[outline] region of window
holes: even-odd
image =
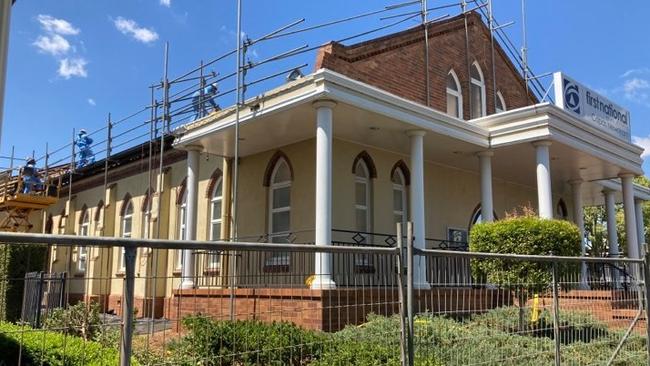
[[[222,178],[218,178],[213,189],[210,200],[210,240],[217,240],[221,239],[222,209]],[[220,267],[219,256],[217,252],[212,252],[208,257],[208,268],[212,269]]]
[[[122,222],[121,233],[121,237],[126,238],[132,238],[133,210],[133,206],[132,202],[130,198],[126,198],[126,200],[123,204],[125,205],[123,209]],[[125,267],[124,256],[125,258],[125,251],[123,246],[120,250],[120,255],[118,261],[118,267],[119,271],[124,271]]]
[[[568,210],[566,204],[563,199],[560,199],[557,204],[556,207],[556,218],[562,220],[567,220],[568,218]]]
[[[146,239],[151,239],[152,209],[152,201],[153,195],[150,189],[145,194],[145,201],[142,210],[142,226],[143,228],[142,233],[142,237]]]
[[[462,99],[462,94],[459,81],[455,73],[452,69],[448,74],[446,83],[447,103],[447,114],[454,117],[461,118],[463,114]]]
[[[269,198],[269,238],[271,243],[287,243],[290,229],[291,193],[291,171],[287,162],[284,158],[280,158],[276,163],[273,169],[270,181]],[[268,266],[289,266],[289,253],[275,253],[264,263]]]
[[[367,165],[363,159],[358,159],[354,172],[355,176],[355,207],[356,229],[364,239],[357,242],[360,244],[368,244],[368,233],[371,229],[370,216],[370,174]],[[364,254],[355,256],[355,265],[359,268],[355,269],[365,272],[371,268],[370,257]]]
[[[499,90],[497,93],[496,105],[495,107],[496,113],[501,113],[506,111],[506,105],[502,94]]]
[[[471,66],[470,71],[471,91],[470,89],[471,107],[471,117],[472,119],[481,117],[486,115],[486,107],[485,84],[482,72],[477,62],[474,62]]]
[[[179,206],[178,217],[178,240],[185,240],[186,236],[187,206],[187,191],[183,190],[181,201]],[[183,250],[178,249],[176,257],[176,269],[181,269],[183,262]]]
[[[88,209],[83,209],[82,219],[80,225],[79,236],[89,236],[90,220],[90,214]],[[87,258],[88,254],[87,247],[81,245],[78,249],[78,270],[81,272],[85,272],[87,268]]]
[[[407,219],[407,203],[405,181],[405,177],[403,172],[401,168],[396,168],[391,177],[393,185],[393,207],[394,223],[406,223]]]

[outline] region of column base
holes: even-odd
[[[335,289],[336,285],[329,275],[323,275],[319,276],[317,275],[312,282],[310,286],[310,289],[315,290],[324,290]]]
[[[180,286],[181,289],[194,289],[195,287],[195,285],[193,281],[191,280],[183,280]]]

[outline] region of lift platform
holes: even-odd
[[[13,175],[11,170],[0,173],[0,214],[3,214],[0,220],[0,231],[17,232],[25,232],[30,230],[33,226],[29,220],[30,215],[34,212],[45,209],[58,202],[58,194],[61,179],[58,179],[58,184],[51,184],[49,177],[45,179],[42,186],[27,193],[23,193],[23,179],[21,174]]]

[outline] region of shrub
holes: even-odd
[[[322,348],[322,333],[303,329],[292,323],[284,322],[263,323],[257,320],[227,321],[216,321],[200,316],[193,316],[183,319],[183,325],[190,333],[176,344],[170,346],[171,353],[177,358],[172,364],[187,365],[196,365],[197,360],[206,365],[223,363],[241,365],[263,364],[268,365],[303,365],[311,359],[320,355]]]
[[[64,365],[68,366],[81,365],[95,365],[118,364],[119,354],[116,348],[110,348],[102,347],[99,343],[91,341],[85,341],[81,338],[51,331],[35,330],[29,327],[0,322],[0,364],[13,365],[19,365],[19,357],[22,357],[22,365],[37,365],[54,366]]]
[[[470,235],[470,251],[478,252],[533,255],[540,255],[579,256],[581,252],[579,229],[573,224],[563,220],[542,219],[529,214],[525,216],[508,218],[500,221],[481,223],[474,225]],[[496,284],[514,290],[521,308],[533,293],[539,293],[547,290],[552,282],[552,275],[551,268],[554,264],[549,262],[521,261],[497,259],[480,259],[471,261],[471,267],[474,276],[484,278],[490,283]],[[557,269],[557,276],[576,269],[577,264],[558,264]],[[519,329],[523,331],[525,322],[522,310],[519,319]]]
[[[0,246],[0,274],[0,320],[13,321],[20,320],[21,314],[24,286],[25,281],[22,280],[27,272],[40,271],[44,271],[47,254],[47,247],[43,246],[29,245],[14,245],[4,244]]]

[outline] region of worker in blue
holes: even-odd
[[[201,91],[198,90],[192,94],[192,101],[193,109],[195,114],[194,118],[195,120],[205,116],[208,114],[208,110],[207,105],[208,104],[212,107],[212,111],[216,111],[221,110],[215,100],[218,92],[218,88],[217,83],[213,83],[203,88],[203,95],[201,95]]]
[[[26,160],[26,165],[21,168],[20,174],[22,177],[23,182],[23,186],[22,193],[29,194],[35,191],[39,191],[43,190],[43,182],[38,173],[36,166],[36,162],[34,158],[28,157]]]
[[[78,168],[80,168],[95,162],[95,157],[93,152],[91,148],[93,141],[88,135],[85,129],[81,129],[78,134],[78,137],[75,142],[76,146],[78,150],[78,158],[76,166]]]

